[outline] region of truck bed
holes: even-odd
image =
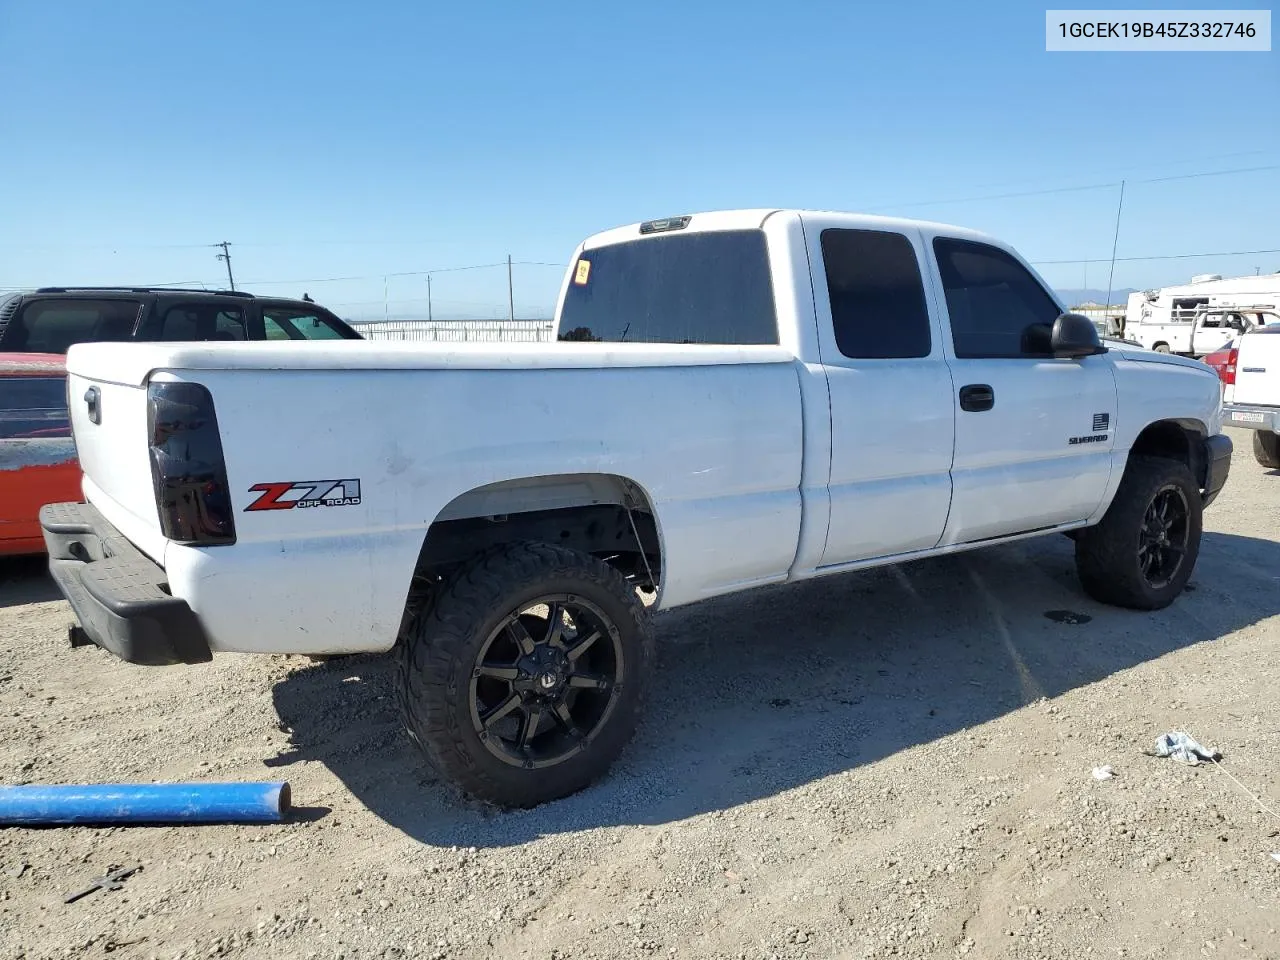
[[[172,369],[193,370],[371,370],[466,369],[470,370],[622,368],[660,366],[711,366],[794,362],[794,354],[778,346],[724,346],[693,344],[649,344],[560,342],[546,343],[445,343],[366,341],[303,342],[270,341],[237,343],[92,344],[95,371],[109,370],[112,382],[141,384],[152,370]],[[75,375],[86,372],[80,361],[86,352],[77,344],[67,354],[67,370]]]
[[[802,515],[803,420],[798,360],[780,347],[657,346],[621,344],[497,344],[436,346],[352,341],[339,343],[168,344],[73,347],[68,358],[73,423],[87,479],[86,496],[110,524],[166,570],[174,596],[189,597],[215,651],[272,649],[324,654],[389,648],[395,640],[412,570],[427,528],[458,496],[513,478],[607,475],[628,479],[644,491],[664,526],[658,531],[672,564],[660,602],[665,607],[787,576],[795,556]],[[166,540],[158,524],[148,456],[146,383],[170,380],[198,382],[211,391],[237,526],[235,547],[192,547]],[[321,509],[249,510],[263,485],[356,481],[357,502]],[[297,589],[297,580],[326,583],[318,611],[314,590]],[[318,620],[330,625],[322,644],[304,628]],[[93,423],[85,396],[96,388],[100,422]]]

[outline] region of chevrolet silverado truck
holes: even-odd
[[[1234,390],[1224,407],[1225,418],[1231,426],[1247,428],[1253,431],[1253,454],[1260,465],[1273,469],[1280,469],[1280,323],[1270,323],[1255,328],[1240,336],[1230,352],[1229,364]]]
[[[650,612],[767,584],[797,581],[1057,533],[1072,536],[1082,588],[1102,602],[1149,611],[1174,601],[1197,561],[1203,511],[1227,478],[1232,444],[1222,433],[1219,380],[1205,364],[1101,339],[1091,322],[1064,309],[1033,269],[1006,244],[964,228],[848,214],[754,210],[666,218],[606,231],[579,246],[564,276],[557,309],[559,342],[538,344],[272,343],[74,345],[68,354],[69,396],[86,502],[51,505],[41,513],[52,573],[80,619],[77,636],[138,664],[196,664],[222,652],[323,655],[394,651],[407,732],[444,777],[475,797],[503,806],[529,806],[577,791],[604,773],[632,735],[654,664]]]

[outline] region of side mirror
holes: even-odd
[[[1050,340],[1051,351],[1054,358],[1063,359],[1077,359],[1106,352],[1106,347],[1102,345],[1097,329],[1091,320],[1079,314],[1064,313],[1054,322]]]

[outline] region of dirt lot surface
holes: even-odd
[[[645,725],[611,777],[583,794],[524,813],[492,813],[454,797],[425,770],[397,722],[385,658],[327,661],[229,656],[196,668],[133,668],[98,650],[65,647],[68,612],[35,562],[0,565],[0,783],[287,779],[306,816],[298,823],[252,827],[0,829],[0,957],[744,957],[1280,957],[1280,703],[1280,476],[1253,463],[1246,434],[1234,433],[1237,454],[1226,492],[1210,510],[1193,592],[1151,616],[1101,607],[1084,598],[1074,576],[1070,541],[1060,537],[720,600],[659,617],[661,661]],[[1160,732],[1183,729],[1225,753],[1223,765],[1191,768],[1144,755]],[[143,864],[123,888],[64,905],[63,897],[112,865]],[[1116,778],[1098,782],[1090,770],[1109,763]]]

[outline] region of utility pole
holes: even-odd
[[[227,269],[229,284],[232,291],[236,290],[234,279],[232,272],[231,256],[229,252],[229,242],[224,241],[213,245],[222,249],[222,253],[215,256],[217,260],[225,261]]]
[[[428,319],[431,323],[433,319],[432,306],[432,283],[431,274],[427,273],[426,279],[428,290]]]
[[[514,319],[513,289],[512,278],[512,258],[509,253],[507,262],[508,270],[509,304],[509,318],[513,323]]]

